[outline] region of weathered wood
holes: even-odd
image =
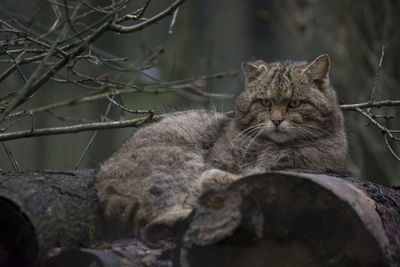
[[[303,174],[287,172],[274,172],[246,177],[226,187],[208,191],[200,199],[196,207],[181,230],[179,250],[175,259],[176,264],[184,267],[205,266],[255,266],[399,266],[400,262],[400,223],[400,191],[379,185],[348,178],[340,178],[324,175]]]
[[[120,241],[107,245],[93,246],[93,242],[100,232],[110,240],[130,235],[119,231],[113,221],[109,227],[104,227],[93,185],[95,170],[68,172],[32,172],[19,175],[0,176],[0,266],[34,266],[43,262],[37,260],[46,258],[50,249],[55,247],[62,252],[50,258],[46,266],[101,266],[171,266],[173,261],[175,266],[325,266],[400,266],[400,190],[347,177],[338,177],[287,172],[275,172],[246,177],[230,185],[208,191],[200,199],[195,209],[186,221],[179,228],[180,232],[176,239],[178,243],[164,242],[160,248],[150,248],[136,240]]]
[[[34,172],[25,173],[18,175],[0,175],[0,266],[35,266],[40,264],[39,259],[44,258],[48,250],[53,247],[72,247],[89,245],[95,238],[98,231],[100,219],[99,206],[93,188],[94,170],[69,171],[67,172],[56,171]]]
[[[171,251],[173,248],[173,243],[168,241],[161,242],[159,248],[150,248],[140,241],[136,239],[125,239],[109,243],[102,243],[89,248],[80,248],[66,249],[52,259],[50,263],[48,263],[47,267],[88,267],[92,266],[105,267],[118,267],[122,266],[143,267],[172,267],[171,255]]]

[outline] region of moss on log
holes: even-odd
[[[89,245],[95,238],[98,232],[100,217],[98,202],[93,189],[94,170],[67,171],[69,172],[57,171],[32,172],[15,175],[0,175],[0,266],[35,266],[40,264],[39,260],[45,257],[48,250],[54,247],[72,247]]]

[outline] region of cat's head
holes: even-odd
[[[283,143],[294,140],[317,138],[330,134],[337,127],[343,127],[343,121],[342,114],[338,105],[335,92],[330,86],[328,77],[330,65],[330,60],[328,54],[322,54],[310,63],[304,62],[289,62],[266,63],[262,61],[244,62],[242,66],[246,76],[245,90],[238,96],[235,102],[235,115],[237,128],[254,137],[267,138],[278,143]]]

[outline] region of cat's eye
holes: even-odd
[[[260,99],[261,104],[266,107],[271,107],[271,102],[267,99]]]
[[[293,100],[289,102],[288,107],[292,108],[296,108],[300,106],[301,105],[301,101],[299,100]]]

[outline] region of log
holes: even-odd
[[[15,175],[0,175],[0,266],[40,266],[40,259],[44,259],[48,250],[54,247],[67,247],[86,246],[92,243],[99,231],[100,214],[98,202],[93,187],[95,170],[82,170],[78,171],[55,171],[31,172]]]
[[[178,249],[174,259],[175,265],[185,267],[206,266],[211,267],[238,266],[391,266],[400,266],[400,191],[370,182],[365,182],[347,177],[340,178],[326,175],[304,174],[280,171],[256,175],[243,178],[230,185],[208,191],[202,195],[194,210],[180,229]]]
[[[229,185],[205,192],[200,198],[193,212],[178,228],[176,239],[163,242],[159,248],[152,248],[135,239],[105,243],[98,240],[114,240],[121,237],[129,237],[128,233],[121,231],[117,223],[109,222],[109,226],[105,225],[93,187],[95,170],[83,170],[70,172],[55,171],[33,172],[0,177],[0,266],[101,266],[108,267],[124,265],[131,266],[270,266],[400,266],[400,190],[351,178],[289,172],[273,172],[245,177]],[[49,252],[53,256],[48,259]]]
[[[143,267],[172,267],[171,255],[174,247],[173,242],[168,241],[161,242],[159,248],[150,248],[145,244],[139,240],[135,239],[123,239],[108,243],[101,243],[90,248],[76,248],[66,249],[62,251],[56,256],[52,258],[46,267],[88,267],[92,266],[105,267],[118,267],[122,266]]]

